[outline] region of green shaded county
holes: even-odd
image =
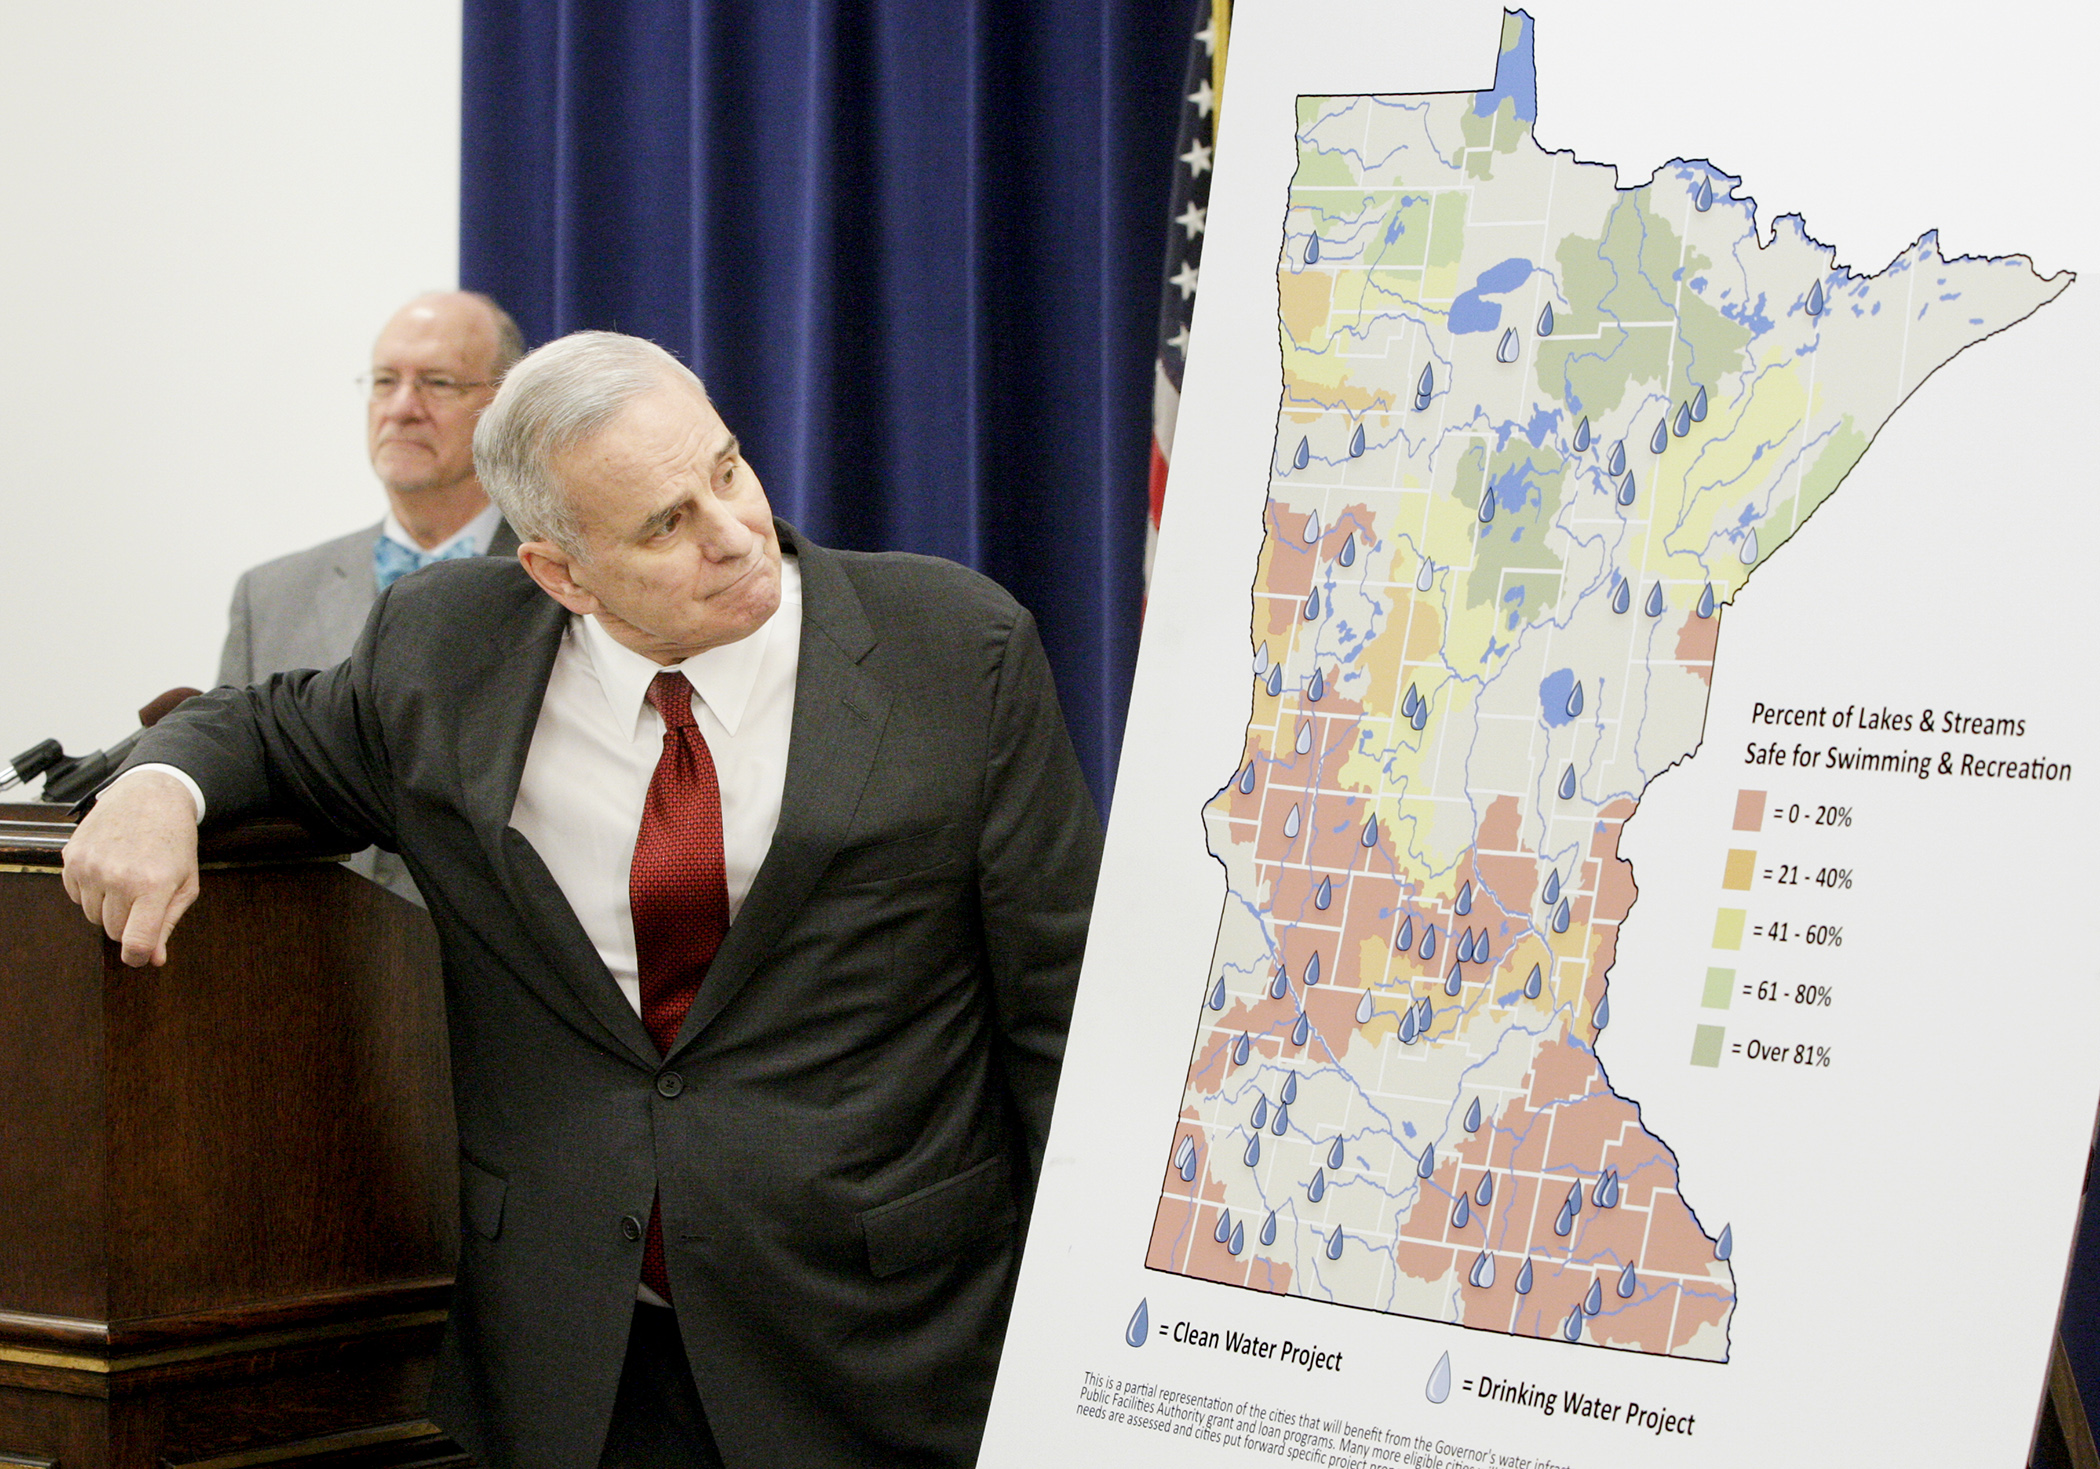
[[[1546,530],[1559,510],[1565,460],[1549,447],[1533,448],[1527,441],[1513,436],[1511,442],[1489,460],[1485,482],[1479,469],[1486,450],[1482,444],[1472,444],[1461,458],[1453,495],[1472,509],[1477,543],[1466,585],[1466,606],[1469,610],[1490,599],[1500,602],[1513,590],[1520,594],[1508,600],[1514,608],[1536,611],[1558,601],[1563,560],[1546,547]],[[1484,483],[1502,484],[1521,477],[1527,489],[1523,503],[1515,510],[1500,502],[1493,520],[1482,525],[1477,518]]]

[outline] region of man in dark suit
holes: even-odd
[[[519,543],[482,488],[471,457],[474,426],[505,372],[523,355],[522,337],[513,319],[494,300],[479,293],[454,291],[420,295],[395,312],[375,339],[367,377],[367,454],[388,500],[382,522],[244,571],[233,592],[217,682],[242,686],[290,669],[329,667],[348,656],[379,592],[399,576],[428,562],[472,554],[512,557]],[[369,848],[352,859],[351,869],[412,901],[421,901],[398,857]]]
[[[962,1464],[974,1458],[1053,1100],[1100,842],[1029,615],[984,578],[929,558],[829,552],[772,519],[761,485],[694,378],[659,350],[629,338],[583,333],[526,358],[485,416],[476,445],[484,479],[526,539],[518,563],[468,560],[423,571],[382,596],[348,663],[198,700],[140,742],[138,770],[109,787],[68,848],[67,889],[137,964],[165,959],[169,931],[196,894],[195,822],[277,808],[400,850],[426,894],[443,945],[462,1153],[463,1259],[432,1415],[490,1466]],[[712,886],[718,920],[681,1000],[664,964],[710,922],[693,896]]]

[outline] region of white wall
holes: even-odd
[[[0,10],[0,546],[9,610],[0,625],[0,759],[54,735],[74,754],[101,747],[136,726],[135,709],[171,685],[212,683],[232,580],[247,566],[378,519],[383,503],[364,459],[361,404],[352,385],[380,323],[408,295],[456,283],[460,27],[459,0],[371,0],[345,7],[230,0],[197,6],[109,0]]]

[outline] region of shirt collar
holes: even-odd
[[[765,624],[746,638],[699,653],[677,664],[663,665],[620,644],[594,616],[571,614],[571,630],[580,630],[581,642],[599,686],[615,719],[639,738],[648,687],[658,673],[670,668],[680,670],[729,735],[735,736],[764,668],[775,657],[797,655],[801,622],[801,585],[796,557],[782,555],[780,604]]]
[[[438,547],[423,548],[400,522],[390,506],[383,520],[381,530],[382,536],[427,558],[435,558],[463,542],[471,544],[473,555],[486,555],[501,521],[501,510],[492,502]]]

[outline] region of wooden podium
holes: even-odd
[[[1,806],[0,871],[0,1464],[85,1469],[226,1469],[254,1465],[435,1465],[467,1462],[422,1416],[456,1256],[456,1160],[435,939],[422,912],[341,869],[332,852],[292,825],[248,826],[205,841],[203,892],[176,934],[166,968],[132,970],[64,897],[57,852],[71,829],[59,807]]]

